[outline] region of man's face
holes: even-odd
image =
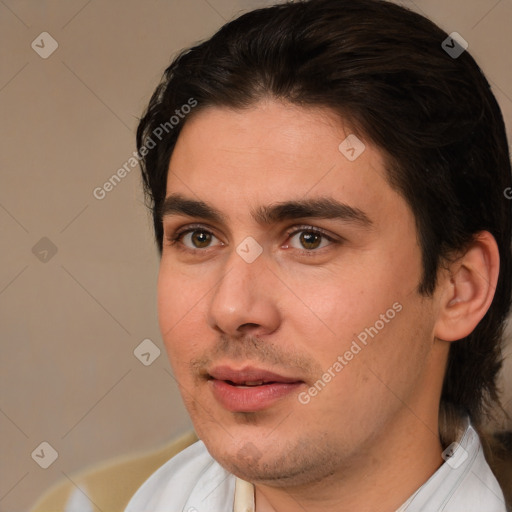
[[[377,458],[386,437],[422,432],[435,423],[443,368],[434,344],[435,302],[416,293],[423,272],[414,218],[404,199],[387,184],[382,154],[371,144],[355,147],[352,138],[338,149],[352,131],[328,110],[298,107],[268,100],[242,112],[217,107],[204,110],[186,122],[171,158],[166,196],[179,195],[192,202],[201,201],[221,215],[216,217],[190,203],[169,202],[163,219],[164,239],[158,286],[159,323],[173,370],[196,430],[212,455],[228,470],[249,481],[292,486],[324,477],[354,464],[371,449]],[[275,208],[290,201],[309,208]],[[172,244],[178,231],[187,231]]]

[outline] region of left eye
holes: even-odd
[[[312,230],[301,230],[290,234],[290,240],[298,239],[298,242],[301,246],[291,244],[293,248],[300,249],[305,249],[310,251],[319,249],[324,247],[330,244],[333,240],[325,234]]]

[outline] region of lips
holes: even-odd
[[[255,385],[265,383],[286,383],[299,382],[300,379],[286,377],[266,370],[250,367],[246,367],[240,370],[236,370],[226,366],[221,366],[213,368],[209,373],[210,377],[216,380],[227,381],[235,385]]]
[[[289,395],[305,383],[297,378],[284,376],[270,371],[253,367],[245,367],[239,370],[226,366],[219,366],[209,370],[209,379],[213,395],[222,407],[232,412],[254,412],[269,408],[277,401]]]

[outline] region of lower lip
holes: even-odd
[[[232,412],[253,412],[260,411],[269,407],[277,401],[294,392],[303,384],[301,382],[285,383],[271,383],[258,386],[241,388],[231,385],[224,381],[213,379],[209,381],[211,382],[213,393],[217,401],[226,409]]]

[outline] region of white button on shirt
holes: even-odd
[[[174,457],[157,470],[142,486],[133,497],[124,512],[255,512],[253,485],[234,476],[221,467],[209,454],[204,444],[199,441]],[[466,428],[451,456],[396,512],[506,512],[504,496],[484,457],[481,444],[477,433],[467,420]]]

